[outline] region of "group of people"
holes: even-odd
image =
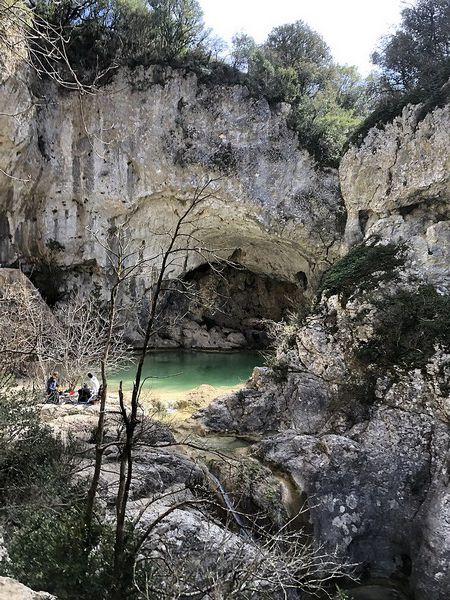
[[[78,403],[87,404],[93,403],[100,397],[101,387],[98,378],[91,372],[87,374],[88,381],[84,383],[82,387],[78,391]],[[50,403],[59,404],[61,391],[60,388],[59,373],[55,370],[49,378],[47,382],[46,393],[47,391],[47,402]]]

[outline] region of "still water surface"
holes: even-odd
[[[167,393],[187,392],[203,384],[210,385],[214,387],[231,387],[245,382],[250,376],[254,367],[263,364],[263,360],[259,352],[216,353],[192,351],[167,351],[150,353],[147,357],[144,365],[143,378],[149,378],[145,381],[144,389]],[[131,391],[136,366],[132,366],[110,378],[111,387],[116,389],[122,379],[124,391]]]

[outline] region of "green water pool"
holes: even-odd
[[[145,381],[143,389],[169,393],[186,392],[205,384],[215,387],[225,387],[234,386],[244,382],[249,378],[254,367],[264,363],[260,353],[253,351],[226,353],[187,351],[167,351],[165,352],[152,352],[147,357],[144,365],[143,378],[149,378]],[[117,388],[121,380],[123,383],[123,388],[126,392],[131,390],[136,366],[133,365],[109,378],[111,388]]]

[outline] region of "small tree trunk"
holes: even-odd
[[[121,413],[125,429],[125,440],[121,453],[118,492],[116,502],[116,533],[115,538],[113,571],[115,580],[113,588],[117,598],[121,598],[120,594],[132,582],[133,572],[134,556],[131,556],[125,527],[126,521],[126,514],[133,473],[133,449],[135,429],[138,423],[137,417],[138,397],[134,387],[132,398],[131,412],[128,416],[124,401],[121,381],[119,391],[119,397]]]
[[[116,284],[111,291],[110,298],[110,304],[108,318],[108,333],[103,358],[101,362],[102,392],[100,398],[99,415],[97,424],[95,450],[95,465],[90,487],[88,491],[85,514],[85,525],[88,540],[91,536],[92,522],[93,518],[95,501],[98,489],[102,467],[104,434],[105,414],[105,410],[107,395],[107,380],[106,367],[110,351],[116,313],[116,303],[118,288]]]

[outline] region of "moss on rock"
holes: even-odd
[[[364,292],[374,289],[380,283],[392,279],[394,269],[404,264],[404,250],[402,246],[392,244],[380,245],[375,244],[369,245],[363,244],[354,248],[344,257],[338,261],[323,275],[319,291],[324,293],[327,297],[338,294],[344,307],[349,298],[358,290]]]
[[[374,333],[370,340],[360,345],[357,351],[357,358],[365,364],[373,364],[384,369],[397,366],[407,368],[424,368],[434,354],[437,344],[450,351],[450,296],[439,294],[433,286],[428,285],[419,287],[415,292],[399,291],[391,296],[375,302],[378,312],[378,317]]]

